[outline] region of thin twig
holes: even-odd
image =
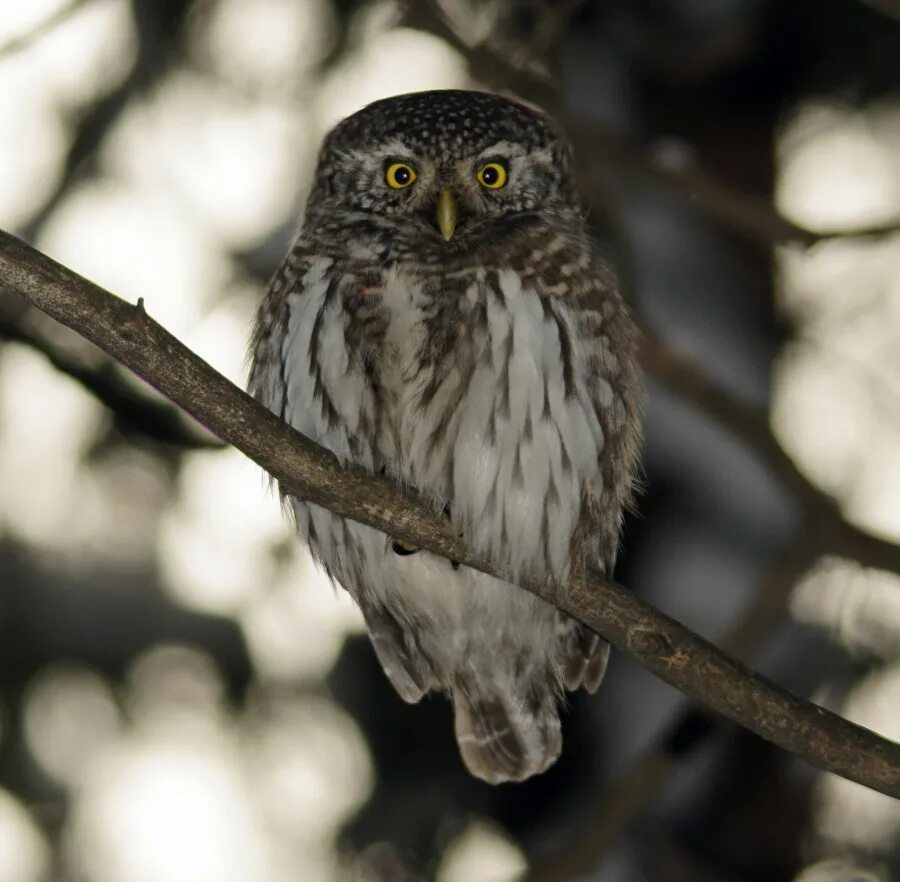
[[[801,505],[812,527],[818,534],[821,552],[850,557],[866,565],[900,574],[900,546],[848,522],[844,517],[835,499],[814,485],[800,470],[775,437],[765,411],[741,401],[717,385],[693,364],[688,357],[677,352],[658,337],[645,333],[642,359],[644,366],[668,387],[689,401],[691,405],[742,439]]]
[[[57,27],[70,17],[85,4],[87,0],[73,0],[50,15],[42,19],[30,30],[0,45],[0,59],[10,56],[26,49],[32,45],[42,37]]]
[[[8,233],[0,232],[0,282],[112,355],[209,428],[224,441],[235,445],[279,481],[289,492],[404,541],[502,579],[505,574],[491,562],[473,554],[429,502],[355,466],[341,464],[334,455],[293,430],[199,358],[145,313],[72,272]],[[820,767],[884,793],[900,798],[900,746],[790,693],[745,666],[618,585],[591,572],[557,588],[525,578],[520,585],[573,616],[673,686],[766,739]]]
[[[677,166],[622,139],[588,126],[562,113],[559,118],[577,154],[601,159],[613,166],[652,181],[679,194],[709,217],[736,233],[761,245],[786,245],[808,248],[830,240],[851,238],[864,239],[883,238],[900,233],[900,220],[849,228],[817,232],[792,221],[779,212],[769,200],[737,190],[696,168]]]

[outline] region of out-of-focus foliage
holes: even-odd
[[[395,696],[375,663],[353,604],[331,588],[293,537],[257,468],[211,440],[87,345],[0,290],[0,882],[315,882],[319,880],[507,882],[533,864],[549,879],[884,882],[900,872],[900,808],[882,796],[811,770],[746,734],[687,710],[683,698],[618,656],[598,697],[573,696],[561,762],[528,784],[492,789],[468,777],[454,751],[449,708],[437,698],[410,709]],[[695,204],[695,174],[702,172],[811,231],[827,234],[900,222],[900,25],[871,2],[551,0],[255,0],[32,0],[0,5],[0,225],[148,311],[217,368],[240,383],[251,313],[296,228],[321,136],[338,119],[377,97],[424,88],[537,83],[568,119],[629,150],[607,153],[576,139],[591,216],[643,323],[744,406],[768,413],[777,439],[815,485],[835,496],[849,521],[900,543],[900,232],[833,236],[807,248],[749,241]],[[712,639],[753,645],[752,662],[780,681],[891,737],[900,738],[900,578],[857,561],[823,557],[808,516],[744,438],[650,378],[645,493],[627,529],[619,579]],[[759,603],[766,624],[754,637],[745,610]]]

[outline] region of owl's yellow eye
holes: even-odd
[[[477,171],[476,178],[481,185],[489,189],[497,190],[501,188],[506,184],[508,175],[506,169],[501,163],[495,162],[491,162],[486,164]]]
[[[395,162],[388,166],[385,173],[386,184],[394,189],[402,189],[409,186],[415,181],[417,176],[415,171],[410,165],[399,162]]]

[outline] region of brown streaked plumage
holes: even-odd
[[[277,273],[260,309],[252,346],[251,392],[273,411],[342,458],[421,489],[458,526],[470,544],[517,575],[525,573],[559,583],[588,561],[610,571],[615,559],[623,509],[631,495],[639,441],[640,390],[635,362],[635,330],[614,284],[587,233],[576,199],[569,147],[549,118],[516,102],[487,93],[448,91],[401,96],[372,104],[336,127],[324,143],[301,234]],[[563,689],[597,689],[606,667],[609,646],[552,607],[509,584],[395,543],[378,532],[298,500],[289,499],[299,529],[326,570],[360,604],[378,659],[402,699],[413,703],[432,688],[446,692],[454,703],[456,736],[469,771],[491,783],[525,779],[552,764],[561,748],[557,701]]]

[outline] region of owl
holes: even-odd
[[[523,103],[490,93],[450,90],[413,93],[375,102],[339,123],[324,139],[301,231],[269,287],[259,311],[251,346],[250,392],[267,408],[344,461],[421,492],[479,554],[494,561],[513,580],[525,575],[557,586],[589,564],[612,571],[624,508],[632,494],[640,433],[640,393],[634,325],[588,231],[577,195],[570,147],[552,119]],[[316,560],[358,603],[383,671],[403,700],[414,704],[431,690],[444,692],[453,703],[455,736],[469,772],[490,783],[523,780],[548,768],[562,750],[558,706],[566,690],[597,690],[610,650],[600,638],[544,601],[509,583],[412,547],[283,491],[284,500]]]

